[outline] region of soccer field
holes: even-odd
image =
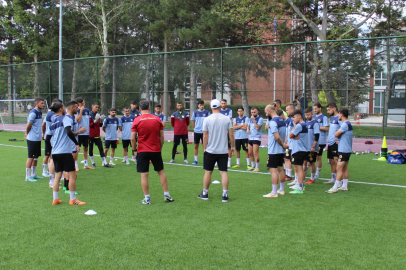
[[[253,173],[242,170],[230,170],[229,203],[221,203],[222,185],[211,185],[209,191],[210,201],[197,200],[197,195],[201,193],[203,173],[201,148],[198,166],[183,163],[183,154],[176,156],[176,164],[165,164],[171,197],[176,201],[172,203],[165,203],[158,176],[151,167],[150,182],[151,206],[138,203],[143,197],[139,175],[134,164],[127,166],[119,159],[113,169],[101,168],[101,159],[96,157],[97,166],[95,170],[79,170],[77,183],[78,199],[88,203],[83,206],[68,206],[69,195],[61,192],[59,196],[63,203],[52,207],[52,191],[48,186],[48,177],[35,183],[25,182],[26,142],[13,142],[8,139],[23,140],[23,133],[0,132],[0,162],[1,166],[0,183],[0,269],[241,269],[263,269],[267,268],[300,269],[403,269],[405,262],[405,225],[406,165],[392,165],[374,160],[376,155],[352,155],[350,161],[349,191],[332,194],[324,193],[330,187],[322,183],[330,177],[329,166],[325,157],[320,180],[316,180],[316,184],[307,185],[304,195],[288,195],[264,199],[262,195],[271,192],[271,177],[266,171],[267,149],[260,148],[261,173]],[[165,162],[169,162],[172,143],[165,142],[163,156]],[[193,145],[189,144],[189,162],[193,162]],[[94,216],[83,215],[89,208],[99,213]],[[122,147],[120,143],[115,155],[122,157]],[[219,172],[215,171],[212,178],[220,180]],[[38,174],[42,171],[40,158]],[[241,160],[245,166],[245,154]]]

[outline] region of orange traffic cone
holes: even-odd
[[[358,112],[357,114],[356,125],[360,125],[360,117]]]

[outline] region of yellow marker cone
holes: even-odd
[[[386,148],[387,149],[386,135],[385,137],[384,135],[383,139],[382,148]]]
[[[386,158],[384,157],[380,157],[379,159],[378,157],[378,161],[382,161],[386,162]]]
[[[384,135],[383,140],[383,141],[381,149],[381,157],[384,157],[385,159],[387,158],[387,154],[388,150],[387,147],[386,138]]]

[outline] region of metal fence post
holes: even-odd
[[[221,58],[220,56],[221,62],[221,99],[225,98],[223,96],[224,90],[223,75],[223,49],[221,48],[220,50],[221,54]]]
[[[307,63],[307,44],[305,41],[304,46],[304,54],[303,58],[304,62],[303,75],[303,97],[304,101],[303,103],[304,105],[302,109],[302,113],[304,114],[305,107],[308,105],[307,98],[307,89],[306,85],[307,79],[306,75]]]
[[[96,93],[96,100],[98,103],[98,58],[95,58],[96,63],[95,64],[95,69],[96,67],[95,73]]]
[[[49,86],[49,100],[48,107],[50,106],[52,101],[51,92],[51,69],[50,62],[48,62],[48,69],[49,83],[48,88]]]
[[[386,99],[386,93],[387,89],[384,89],[383,94],[383,114],[382,131],[382,139],[385,135],[385,127],[386,119],[386,115],[385,111],[386,112],[385,108],[386,102],[385,103]]]
[[[152,98],[152,103],[151,101],[152,106],[150,108],[152,113],[153,111],[154,113],[154,75],[153,58],[153,54],[151,54],[151,82]]]

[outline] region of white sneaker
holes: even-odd
[[[49,188],[53,189],[53,184],[49,183]]]
[[[333,179],[330,180],[326,182],[323,183],[325,184],[334,184],[335,182],[335,180],[331,180]]]
[[[325,192],[329,194],[333,193],[337,193],[338,190],[333,187],[334,188],[330,188],[330,189]]]
[[[299,187],[299,186],[296,182],[296,184],[289,187],[291,189],[298,189]]]
[[[170,163],[174,163],[175,162],[174,159],[172,159],[168,162]]]
[[[44,177],[49,177],[49,174],[47,172],[43,172],[42,175]]]
[[[79,163],[84,163],[86,161],[83,160]]]
[[[135,162],[137,161],[133,158],[131,158],[130,161]]]
[[[289,186],[295,185],[298,183],[295,181],[293,181],[287,184]]]
[[[185,158],[184,163],[189,163],[187,159],[186,160]]]

